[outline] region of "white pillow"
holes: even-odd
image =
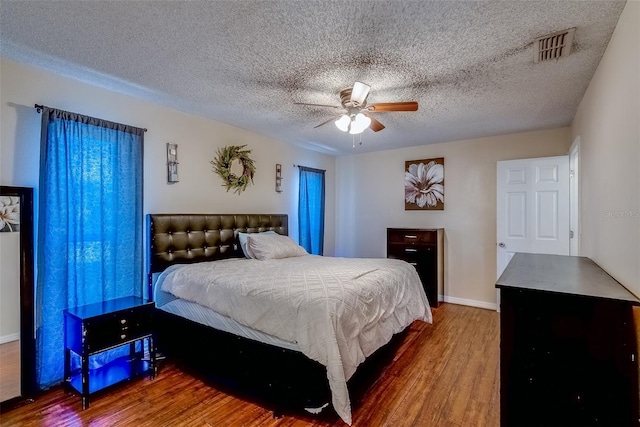
[[[267,233],[260,233],[258,234],[252,234],[248,236],[247,251],[252,258],[260,260],[275,259],[303,256],[308,254],[306,250],[297,244],[288,236],[278,235],[264,235]]]
[[[248,252],[247,249],[247,239],[250,234],[256,234],[258,233],[247,233],[239,232],[238,235],[240,245],[243,252],[246,258],[252,258]],[[278,234],[274,231],[266,231],[258,234],[263,234],[269,235]]]

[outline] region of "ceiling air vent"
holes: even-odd
[[[572,44],[575,28],[566,30],[538,38],[534,41],[534,61],[535,63],[557,59],[568,56],[571,51]]]

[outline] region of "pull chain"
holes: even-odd
[[[352,148],[355,149],[355,134],[352,134]],[[359,144],[361,147],[362,143],[362,133],[360,133],[359,136]]]

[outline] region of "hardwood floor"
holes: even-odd
[[[353,426],[499,426],[499,314],[493,311],[442,303],[434,312],[434,324],[429,326],[418,321],[412,325],[393,359],[377,382],[372,385],[361,401],[353,404]],[[31,403],[0,415],[0,425],[5,426],[164,426],[249,426],[254,427],[289,426],[346,426],[336,415],[317,418],[304,415],[273,418],[272,412],[254,404],[220,392],[169,363],[162,364],[158,377],[153,380],[147,378],[134,381],[109,393],[95,397],[87,410],[82,411],[79,396],[65,394],[60,388],[48,392]]]
[[[0,402],[20,395],[20,340],[16,340],[6,343],[0,344]]]

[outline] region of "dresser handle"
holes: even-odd
[[[416,239],[419,237],[416,235],[405,235],[404,237],[408,239]]]
[[[409,248],[405,248],[405,250],[404,248],[405,252],[417,252],[417,249]]]

